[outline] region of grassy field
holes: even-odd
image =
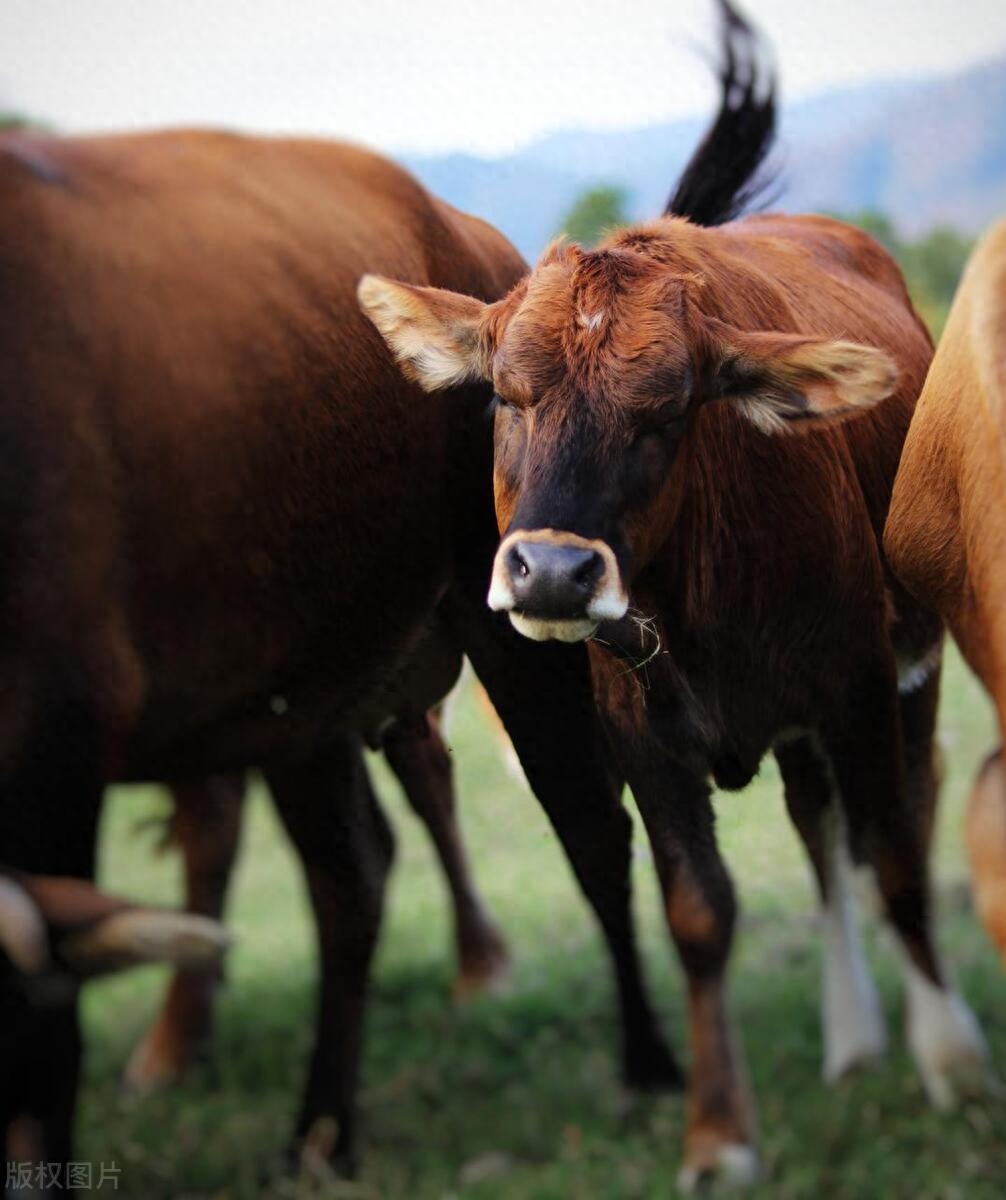
[[[598,936],[534,798],[507,776],[477,705],[462,705],[453,736],[463,817],[481,884],[510,940],[516,966],[511,991],[457,1009],[448,1002],[452,965],[444,890],[422,831],[378,762],[378,783],[398,835],[398,855],[373,989],[363,1088],[367,1132],[361,1181],[310,1194],[355,1197],[533,1200],[670,1196],[680,1159],[683,1107],[679,1098],[628,1098],[617,1084],[613,990]],[[1006,1196],[1006,1103],[1000,1100],[944,1117],[929,1111],[901,1038],[901,996],[890,944],[871,919],[867,939],[893,1035],[891,1055],[881,1067],[829,1091],[819,1082],[818,945],[807,869],[784,814],[775,766],[768,761],[755,785],[718,803],[721,837],[745,910],[734,957],[733,994],[760,1105],[766,1180],[753,1197],[840,1200],[992,1200]],[[81,1154],[119,1165],[119,1194],[137,1198],[298,1196],[309,1194],[280,1179],[263,1183],[291,1128],[311,1038],[315,969],[303,882],[262,790],[255,797],[230,913],[236,937],[213,1060],[179,1091],[138,1101],[119,1095],[116,1076],[159,1002],[165,976],[155,968],[89,986],[85,1010],[88,1053],[80,1123]],[[961,844],[963,803],[976,765],[992,742],[991,719],[977,686],[953,655],[946,676],[941,726],[948,768],[939,823],[938,858],[942,940],[966,994],[979,1014],[1000,1067],[1006,1069],[1006,980],[969,909]],[[107,808],[101,877],[107,886],[158,901],[175,901],[180,891],[175,858],[154,858],[152,833],[135,832],[138,821],[165,810],[157,789],[120,790]],[[637,828],[636,901],[650,981],[666,1030],[684,1054],[680,979],[661,920],[649,856]]]

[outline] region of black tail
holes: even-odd
[[[733,219],[764,192],[773,180],[760,170],[774,142],[776,123],[775,73],[758,65],[759,50],[763,50],[761,37],[729,0],[720,0],[722,57],[719,73],[722,95],[716,119],[689,162],[665,207],[664,214],[686,217],[698,225],[713,226]]]

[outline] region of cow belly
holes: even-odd
[[[334,737],[353,730],[373,746],[392,719],[415,719],[446,696],[460,672],[461,658],[440,620],[431,619],[412,626],[410,638],[391,655],[391,638],[382,643],[375,629],[357,628],[359,642],[370,642],[370,653],[356,655],[351,673],[338,657],[319,656],[306,668],[283,682],[282,676],[209,712],[206,692],[200,694],[198,717],[182,710],[167,696],[143,712],[129,741],[123,777],[130,780],[170,778],[236,769],[310,753]]]

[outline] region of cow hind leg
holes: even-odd
[[[173,784],[172,793],[175,807],[170,833],[183,855],[186,889],[186,910],[218,920],[222,915],[226,894],[238,849],[241,820],[246,784],[241,774]],[[222,968],[215,971],[177,970],[172,979],[159,1017],[136,1047],[123,1074],[123,1088],[137,1094],[148,1093],[177,1082],[192,1065],[211,1039],[214,996],[223,977]]]
[[[886,1051],[887,1037],[879,998],[864,954],[852,889],[852,866],[848,851],[846,826],[828,764],[810,736],[778,746],[776,755],[783,778],[788,811],[807,851],[819,891],[823,942],[823,968],[821,1004],[824,1045],[823,1074],[826,1082],[833,1084],[861,1065],[872,1062]]]
[[[307,761],[270,769],[265,775],[286,828],[303,863],[317,927],[321,964],[317,1035],[301,1110],[295,1132],[293,1150],[302,1167],[313,1173],[333,1168],[350,1175],[355,1169],[357,1141],[356,1093],[361,1055],[366,994],[370,965],[378,937],[387,876],[393,855],[393,837],[371,787],[359,742],[348,738]]]
[[[977,778],[969,802],[967,817],[967,842],[971,865],[972,887],[976,909],[1006,965],[1006,770],[1003,763],[1003,753],[1001,747],[984,765]]]
[[[476,887],[457,820],[451,758],[434,718],[429,716],[425,732],[396,722],[383,737],[383,749],[388,762],[397,777],[410,804],[427,829],[444,872],[453,905],[458,971],[454,991],[458,999],[502,986],[509,976],[510,961],[505,941]]]
[[[936,702],[927,689],[938,689],[938,677],[933,676],[914,692],[897,699],[893,670],[879,666],[860,677],[853,704],[825,729],[825,741],[856,850],[873,866],[887,919],[896,934],[907,996],[907,1038],[928,1096],[934,1107],[947,1108],[987,1087],[987,1050],[975,1018],[955,988],[940,959],[932,931],[928,851],[935,781],[926,774],[933,770],[933,716]]]

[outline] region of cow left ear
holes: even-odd
[[[481,334],[483,316],[489,306],[475,298],[436,288],[405,284],[374,275],[365,275],[358,286],[357,295],[362,310],[378,329],[397,359],[405,375],[430,392],[490,376],[488,351]]]
[[[876,348],[846,341],[819,340],[790,334],[719,332],[713,338],[715,346],[706,374],[709,398],[728,401],[763,432],[774,434],[792,429],[797,422],[834,421],[849,417],[884,400],[894,392],[899,372],[891,356]]]

